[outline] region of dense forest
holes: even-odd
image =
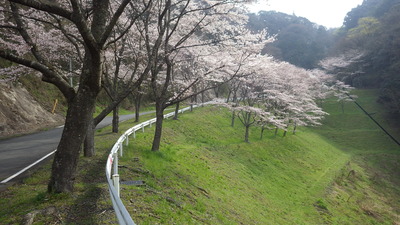
[[[328,30],[324,27],[311,22],[305,18],[273,11],[262,11],[257,14],[251,14],[248,25],[251,30],[256,31],[267,29],[269,35],[275,38],[274,42],[266,46],[263,53],[269,54],[279,59],[307,69],[317,68],[321,66],[320,60],[329,58],[348,63],[329,69],[331,73],[336,74],[339,79],[355,87],[362,88],[380,88],[380,102],[386,106],[394,113],[400,113],[400,25],[400,0],[365,0],[362,4],[350,11],[345,18],[342,27]]]
[[[248,26],[252,31],[257,32],[266,29],[269,35],[275,38],[274,42],[265,46],[263,53],[271,55],[275,58],[281,60],[286,61],[294,65],[308,69],[315,68],[320,60],[324,58],[328,53],[330,47],[333,43],[333,36],[330,31],[324,27],[311,22],[305,18],[274,11],[261,11],[256,14],[250,14],[249,19]]]
[[[380,102],[386,105],[394,112],[400,113],[400,92],[399,88],[400,82],[400,24],[397,22],[400,21],[400,0],[365,0],[362,4],[348,13],[344,21],[343,27],[339,31],[335,49],[337,55],[342,54],[347,50],[354,49],[362,53],[362,57],[353,66],[350,70],[350,73],[361,69],[362,73],[350,74],[345,78],[347,82],[357,87],[376,87],[381,89]]]

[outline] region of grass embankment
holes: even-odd
[[[346,104],[345,113],[341,113],[340,105],[334,101],[329,101],[324,105],[331,114],[320,128],[302,128],[297,135],[275,136],[271,130],[261,141],[259,138],[259,129],[253,127],[250,144],[243,143],[244,130],[238,125],[234,128],[230,127],[230,113],[223,109],[215,108],[202,108],[191,114],[187,114],[179,121],[166,121],[164,131],[162,151],[154,154],[148,150],[152,139],[151,133],[141,134],[127,152],[130,152],[121,162],[124,166],[121,170],[121,177],[146,181],[146,187],[123,186],[122,196],[134,219],[140,224],[313,224],[392,224],[398,221],[400,192],[398,188],[400,148],[389,139],[352,103]],[[379,109],[368,91],[358,91],[361,98],[360,103],[368,106],[366,110]]]
[[[258,128],[251,129],[250,145],[243,142],[244,131],[237,120],[235,128],[230,127],[230,113],[222,108],[200,108],[191,113],[184,113],[178,121],[165,120],[161,152],[151,153],[152,129],[139,134],[124,151],[125,155],[120,161],[120,173],[122,180],[144,180],[145,186],[122,185],[121,197],[137,224],[397,224],[400,212],[400,188],[399,170],[400,148],[388,138],[352,103],[346,103],[344,115],[339,104],[332,100],[323,104],[330,114],[324,122],[324,126],[317,128],[302,128],[296,135],[274,136],[273,131],[264,134],[264,139],[260,141]],[[49,166],[39,171],[21,185],[12,187],[6,192],[0,194],[0,221],[12,223],[35,209],[48,209],[51,205],[57,208],[57,216],[41,216],[39,221],[85,224],[103,224],[115,222],[104,181],[104,162],[112,143],[120,135],[112,134],[105,129],[98,132],[98,156],[93,159],[81,159],[76,193],[72,195],[49,195],[45,193]],[[375,117],[382,122],[383,115],[372,91],[358,91],[359,101],[370,112],[376,112]],[[90,178],[84,181],[84,175]]]

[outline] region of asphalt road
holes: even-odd
[[[41,159],[47,155],[50,156],[52,152],[56,149],[61,137],[63,127],[59,127],[50,130],[13,138],[2,140],[0,140],[0,183],[3,185],[9,182],[11,182],[19,176],[24,175],[24,171],[20,172],[29,166]],[[112,117],[106,117],[103,121],[98,124],[97,129],[110,125],[112,121]],[[129,115],[120,115],[120,122],[134,118],[134,113]],[[146,112],[140,113],[141,116],[155,112],[154,111]]]

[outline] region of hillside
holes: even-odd
[[[339,30],[337,40],[334,47],[336,53],[335,56],[344,55],[351,49],[362,53],[362,57],[351,65],[344,69],[335,73],[340,75],[347,83],[355,87],[360,88],[372,87],[380,89],[380,102],[384,104],[387,108],[398,115],[400,114],[400,93],[399,88],[400,72],[399,68],[400,62],[400,24],[396,21],[400,20],[400,0],[364,0],[362,4],[350,11],[347,15],[344,21],[344,26]]]
[[[161,151],[156,153],[150,151],[153,129],[146,129],[146,133],[136,133],[136,139],[131,138],[129,147],[124,148],[124,157],[120,158],[120,174],[123,181],[142,180],[146,185],[136,186],[122,184],[121,197],[137,224],[398,224],[400,212],[400,148],[388,138],[352,103],[346,103],[344,114],[335,99],[324,103],[324,107],[330,114],[325,120],[323,126],[316,128],[301,128],[296,135],[274,135],[274,131],[267,131],[261,141],[258,127],[251,129],[250,144],[243,142],[244,131],[237,121],[235,128],[230,127],[230,112],[220,107],[206,107],[197,109],[193,112],[182,114],[179,120],[167,120],[165,124]],[[46,165],[24,181],[22,185],[15,185],[8,190],[0,193],[0,221],[10,224],[18,223],[32,213],[36,213],[35,222],[47,224],[107,224],[116,223],[104,178],[104,163],[110,148],[120,134],[113,134],[107,128],[97,131],[96,147],[99,154],[93,158],[81,158],[79,165],[76,190],[72,195],[63,194],[59,195],[45,193],[51,165]],[[355,93],[361,97],[357,100],[385,126],[390,126],[384,119],[385,113],[376,102],[376,91],[362,90]],[[130,120],[121,124],[121,130],[125,130],[134,125]],[[48,214],[50,210],[57,213]],[[389,130],[396,133],[396,129]]]

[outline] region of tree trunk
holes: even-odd
[[[175,114],[173,118],[175,120],[179,119],[178,118],[178,114],[180,105],[179,101],[177,104],[176,102]]]
[[[119,131],[119,107],[117,106],[113,111],[112,127],[112,132],[114,133],[118,133]]]
[[[75,173],[81,147],[89,127],[91,121],[93,117],[93,112],[95,105],[96,97],[98,92],[87,90],[89,88],[82,87],[83,90],[78,91],[76,97],[69,104],[64,128],[61,139],[57,148],[53,162],[51,177],[48,186],[48,191],[56,193],[67,192],[72,192],[75,178]]]
[[[278,127],[276,127],[275,132],[275,137],[277,135],[278,131]]]
[[[204,103],[205,101],[205,97],[204,92],[205,91],[201,92],[201,102]],[[204,107],[204,105],[201,106]]]
[[[247,143],[249,143],[249,130],[250,126],[245,126],[245,137],[244,141]]]
[[[344,115],[344,101],[341,101],[341,106],[342,112]]]
[[[89,126],[87,130],[85,139],[84,144],[84,157],[91,157],[95,155],[95,145],[94,141],[95,131],[95,127],[93,119],[91,119]]]
[[[216,98],[219,98],[219,88],[217,87],[213,89],[215,90],[214,91]]]
[[[235,90],[232,100],[232,102],[236,103],[237,101],[237,95]]]
[[[232,92],[233,91],[229,90],[227,97],[226,103],[229,103],[229,100]]]
[[[162,106],[162,105],[156,103],[156,116],[155,131],[152,146],[152,151],[159,151],[161,139],[162,132],[162,128],[164,116],[163,113],[164,109]]]
[[[260,139],[262,140],[263,138],[263,134],[265,129],[264,126],[262,126],[261,131]]]
[[[295,123],[293,130],[293,134],[295,135],[296,133],[297,125]]]
[[[236,115],[234,110],[232,110],[232,115],[231,122],[231,126],[234,127],[235,121],[235,115]]]
[[[135,121],[133,122],[139,122],[140,112],[140,107],[141,103],[142,95],[138,95],[135,100]]]

